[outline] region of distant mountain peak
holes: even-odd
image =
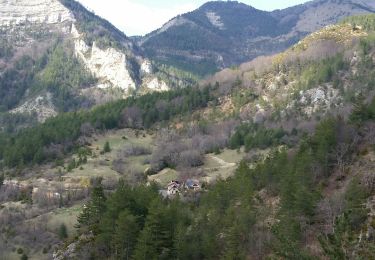
[[[236,1],[215,1],[207,2],[197,9],[172,20],[159,29],[138,40],[138,44],[147,54],[161,63],[172,64],[180,69],[189,71],[202,76],[213,72],[218,69],[241,63],[262,55],[268,55],[282,51],[296,43],[306,35],[327,25],[335,23],[348,16],[367,13],[375,11],[375,1],[357,0],[317,0],[284,9],[270,12],[260,10]]]
[[[251,6],[245,4],[237,1],[210,1],[202,5],[199,9],[214,8],[231,7],[231,8],[235,7],[250,8],[256,9]]]

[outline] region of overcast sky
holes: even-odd
[[[79,1],[90,10],[108,20],[121,30],[128,36],[143,35],[161,27],[166,22],[177,15],[191,11],[197,8],[208,1],[202,0],[77,0]],[[308,0],[242,0],[239,2],[242,2],[262,10],[271,10],[280,9],[306,2]]]

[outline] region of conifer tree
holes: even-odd
[[[112,151],[111,150],[109,142],[107,141],[104,146],[103,151],[104,153],[108,153]]]
[[[103,187],[100,179],[92,190],[91,199],[84,207],[82,212],[78,218],[78,223],[77,227],[81,229],[81,231],[89,231],[98,232],[98,225],[105,211],[106,207],[106,196],[105,198]]]
[[[113,244],[116,252],[117,259],[129,259],[132,255],[137,239],[140,229],[139,223],[138,222],[137,217],[133,216],[128,210],[123,210],[125,211],[121,212],[116,222],[115,232],[113,240]]]

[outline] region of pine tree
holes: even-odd
[[[116,222],[115,232],[113,240],[113,246],[115,249],[117,259],[130,259],[133,253],[134,248],[136,244],[138,235],[140,230],[140,227],[138,222],[137,217],[133,216],[128,210],[124,210],[126,211],[121,212]]]
[[[107,153],[111,152],[111,150],[109,142],[107,141],[105,144],[103,149],[103,153]]]
[[[4,182],[4,175],[2,174],[0,174],[0,189],[3,184]]]
[[[322,247],[325,254],[331,259],[349,259],[351,255],[349,252],[354,243],[355,240],[351,232],[348,215],[344,213],[343,215],[339,216],[336,220],[335,226],[334,233],[319,237],[319,241]]]
[[[91,196],[91,200],[84,206],[83,211],[78,218],[78,223],[77,227],[81,229],[81,231],[93,231],[94,233],[98,231],[98,225],[106,209],[106,196],[105,198],[103,187],[100,180],[99,180],[97,185],[96,183],[93,189]]]
[[[59,228],[58,233],[59,238],[62,240],[66,239],[68,237],[66,225],[63,223],[62,223]]]
[[[155,199],[150,207],[144,229],[141,231],[136,248],[134,254],[134,259],[157,259],[157,255],[160,258],[168,259],[169,254],[171,249],[170,245],[173,241],[172,237],[170,233],[170,224],[166,220],[166,216],[168,213],[163,203],[160,199]]]

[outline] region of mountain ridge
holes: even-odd
[[[335,23],[347,16],[375,11],[375,6],[360,0],[353,1],[315,0],[289,8],[267,12],[259,10],[245,4],[234,1],[212,1],[191,12],[177,16],[158,29],[142,37],[137,37],[137,43],[146,53],[151,58],[167,64],[172,64],[182,69],[204,76],[220,69],[241,63],[261,55],[266,55],[283,51],[298,41],[303,37],[327,25]]]
[[[228,259],[253,259],[276,258],[311,259],[346,258],[372,259],[375,254],[374,242],[375,192],[374,180],[375,138],[375,15],[349,18],[338,24],[328,26],[307,36],[284,52],[270,57],[260,57],[246,64],[224,70],[198,86],[118,100],[90,110],[61,114],[33,128],[26,129],[14,134],[0,133],[0,170],[4,170],[5,178],[0,178],[0,221],[5,231],[0,232],[0,257],[7,259],[16,253],[40,259],[103,259],[132,257],[136,259],[153,258],[161,255],[167,259],[217,259],[225,255]]]
[[[168,71],[161,71],[155,67],[149,59],[143,55],[135,44],[122,32],[106,20],[90,12],[78,2],[73,0],[45,0],[19,1],[5,0],[0,2],[0,30],[2,38],[0,42],[0,92],[3,100],[0,104],[0,111],[5,112],[9,111],[28,114],[37,113],[39,121],[46,119],[46,115],[53,115],[62,111],[69,111],[93,105],[128,96],[136,92],[145,91],[164,91],[175,85],[174,80],[169,80]],[[80,75],[71,82],[67,82],[69,71],[65,71],[65,75],[57,75],[67,66],[66,62],[71,60],[76,68],[74,72],[78,74],[90,74],[95,80],[83,81],[88,79]],[[58,60],[54,60],[55,71],[47,75],[45,72],[51,64],[52,57],[57,45],[61,47],[58,55],[67,56]],[[31,63],[37,63],[38,66],[14,66],[20,63],[24,63],[24,59],[29,59]],[[28,79],[20,77],[13,77],[17,74],[28,74]],[[53,113],[41,113],[43,109],[53,111]],[[76,100],[74,106],[68,104],[72,100]],[[48,81],[44,80],[48,75]],[[185,84],[181,79],[181,85]]]

